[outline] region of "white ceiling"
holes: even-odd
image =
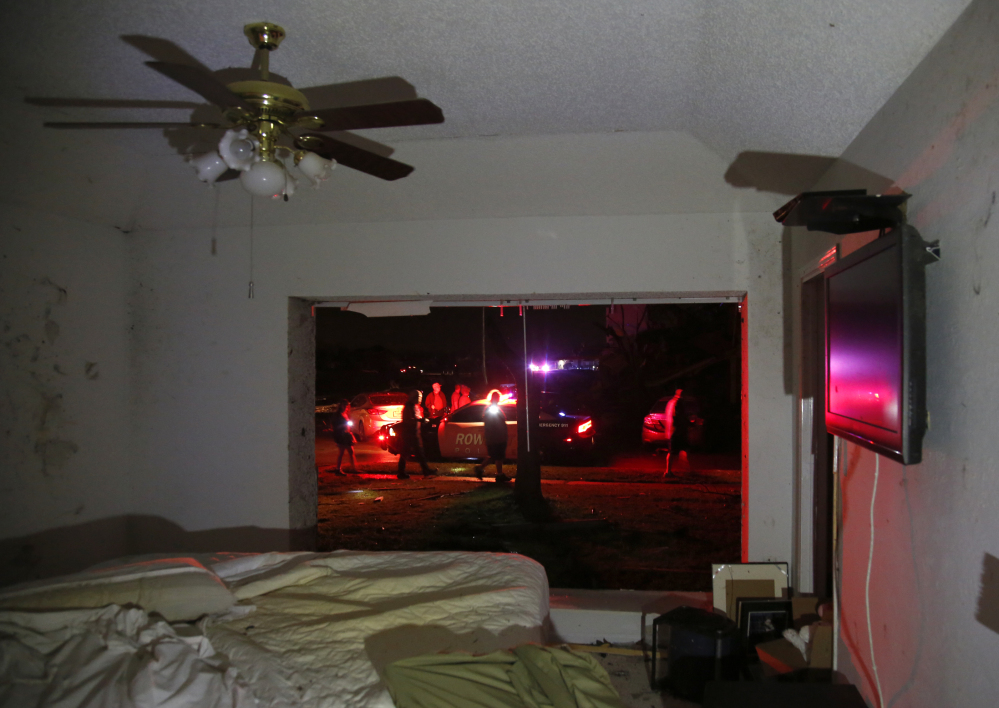
[[[684,0],[353,0],[226,0],[92,1],[7,2],[4,17],[9,35],[0,45],[0,59],[8,125],[14,120],[34,122],[30,135],[42,120],[188,120],[191,109],[123,110],[24,106],[23,97],[158,99],[201,102],[201,98],[142,64],[150,58],[120,37],[139,35],[169,39],[213,69],[249,66],[253,51],[241,31],[247,22],[267,20],[283,25],[288,36],[271,61],[271,68],[299,88],[399,75],[443,109],[447,121],[442,125],[367,131],[364,135],[397,147],[402,160],[408,142],[629,132],[689,136],[675,141],[688,154],[691,138],[717,157],[719,174],[744,150],[838,156],[965,8],[969,0]],[[160,130],[76,136],[89,144],[116,144],[131,153],[158,159],[177,155]],[[425,149],[415,149],[417,170],[433,171]],[[24,138],[7,132],[2,142],[14,150]]]

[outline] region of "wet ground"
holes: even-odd
[[[664,479],[662,458],[648,453],[619,454],[601,466],[545,465],[542,469],[542,489],[558,521],[545,525],[530,524],[521,516],[513,499],[513,486],[475,478],[472,463],[432,463],[439,473],[429,478],[418,474],[415,463],[409,464],[410,480],[395,479],[397,458],[366,442],[355,446],[359,474],[334,475],[338,449],[328,438],[318,438],[316,454],[319,471],[319,519],[320,551],[344,548],[363,550],[478,550],[519,552],[544,564],[552,587],[572,588],[710,590],[710,563],[740,561],[741,476],[737,457],[690,455],[690,469]],[[506,465],[505,472],[514,477],[516,465]]]

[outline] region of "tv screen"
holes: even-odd
[[[826,304],[826,426],[828,430],[905,464],[919,463],[926,424],[925,395],[925,265],[933,260],[917,231],[907,224],[894,229],[825,270]]]

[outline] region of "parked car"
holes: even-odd
[[[383,427],[400,421],[403,407],[408,397],[406,393],[400,392],[394,392],[382,393],[372,393],[360,394],[352,399],[349,416],[356,439],[361,442],[369,435]]]
[[[475,460],[485,459],[487,455],[483,434],[483,416],[490,401],[483,399],[469,404],[437,421],[425,421],[421,426],[426,456],[446,459]],[[591,452],[594,448],[596,431],[592,417],[582,413],[558,410],[558,406],[544,404],[539,415],[539,430],[538,449],[543,458],[571,452]],[[516,399],[507,399],[500,404],[507,421],[508,437],[506,459],[517,459],[517,422]],[[385,426],[379,433],[379,442],[383,448],[393,454],[400,454],[401,444],[398,424]]]
[[[669,438],[666,426],[666,405],[673,396],[664,396],[654,403],[648,415],[644,418],[642,426],[642,441],[646,446],[654,448],[663,448],[668,447]],[[701,445],[703,441],[704,420],[698,415],[699,409],[697,401],[684,395],[682,399],[688,418],[688,444],[695,447]]]

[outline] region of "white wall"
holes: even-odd
[[[126,300],[128,277],[125,238],[118,230],[5,204],[0,219],[0,432],[0,539],[21,538],[19,544],[2,546],[1,579],[54,573],[96,555],[85,555],[98,546],[106,546],[107,553],[124,553],[124,515],[131,511],[128,406],[129,361]],[[61,539],[34,535],[53,528],[85,525],[95,542],[82,550],[73,544],[72,533]]]
[[[289,297],[340,299],[344,296],[677,291],[727,292],[748,290],[750,301],[750,554],[754,559],[788,558],[790,546],[790,396],[783,391],[780,230],[768,215],[684,215],[483,219],[261,227],[254,232],[255,299],[248,299],[249,237],[246,229],[219,230],[217,255],[210,255],[210,230],[142,232],[133,244],[136,291],[135,351],[136,503],[190,530],[250,525],[288,527],[287,331]]]
[[[36,248],[14,271],[20,278],[41,277],[62,262],[66,280],[105,285],[112,271],[95,269],[85,239],[100,234],[117,248],[114,292],[103,286],[100,306],[74,313],[73,326],[93,330],[92,320],[115,321],[126,336],[103,341],[118,348],[117,399],[102,401],[76,444],[115,458],[105,478],[95,473],[87,486],[24,489],[0,539],[75,527],[50,500],[56,493],[99,518],[116,518],[125,525],[129,551],[279,548],[290,545],[288,530],[308,522],[298,511],[309,492],[289,476],[289,298],[338,298],[347,296],[642,292],[750,293],[750,411],[749,558],[757,560],[789,558],[791,481],[790,396],[784,387],[780,231],[768,214],[782,198],[726,184],[727,163],[688,134],[664,133],[483,138],[401,143],[396,158],[418,165],[412,177],[389,184],[343,168],[318,192],[303,188],[290,203],[255,201],[254,299],[250,300],[249,198],[235,183],[220,184],[217,193],[198,182],[178,157],[151,150],[162,135],[112,137],[89,133],[78,140],[38,141],[40,157],[24,156],[24,179],[1,178],[37,232],[47,233],[49,222],[66,225],[48,241],[16,241],[21,249]],[[20,288],[8,306],[25,318],[23,328],[45,326],[37,297]],[[133,491],[127,502],[105,488],[124,475]],[[24,475],[32,443],[24,442],[14,472]],[[10,110],[34,126],[30,108],[11,104]],[[31,372],[21,371],[16,385],[31,387]],[[111,375],[101,357],[101,386]],[[112,416],[123,425],[97,424]]]
[[[940,239],[943,260],[927,269],[928,405],[931,417],[921,464],[905,467],[848,444],[843,484],[842,667],[873,705],[878,705],[878,683],[885,706],[994,706],[999,700],[999,681],[994,670],[999,644],[999,581],[993,560],[999,553],[999,437],[996,433],[999,284],[999,214],[995,214],[999,172],[999,3],[977,0],[845,152],[843,160],[884,176],[910,194],[909,218],[927,240]],[[795,242],[795,262],[802,265],[832,241],[803,234]],[[868,557],[872,532],[870,516],[875,473],[878,477],[874,511],[874,546],[870,590],[871,648],[866,607]],[[871,186],[851,181],[851,167],[844,163],[818,185],[827,188]]]

